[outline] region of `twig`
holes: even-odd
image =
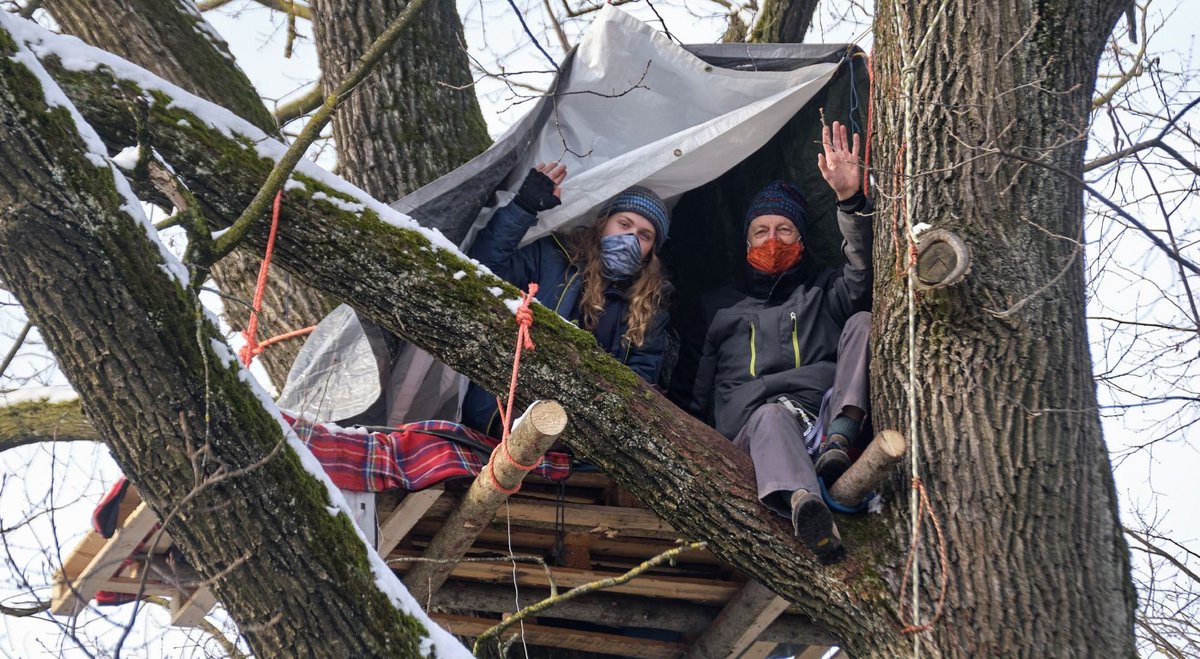
[[[1200,169],[1185,159],[1177,151],[1166,146],[1163,140],[1181,117],[1186,113],[1200,103],[1200,95],[1180,110],[1178,114],[1169,118],[1166,124],[1156,137],[1130,146],[1108,155],[1096,159],[1084,165],[1084,172],[1097,168],[1152,147],[1161,147],[1200,177]]]
[[[1096,190],[1080,177],[1059,167],[1028,157],[1002,150],[996,150],[996,154],[1042,167],[1058,174],[1080,185],[1092,196],[1098,199],[1117,214],[1131,223],[1149,239],[1152,243],[1180,265],[1194,273],[1200,276],[1200,267],[1184,258],[1168,246],[1145,225],[1108,198]]]
[[[23,344],[32,327],[32,323],[27,321],[16,337],[12,346],[2,362],[0,362],[0,375],[1,377],[16,356]]]
[[[549,0],[543,0],[543,4],[552,26],[564,52],[570,51],[571,45],[561,24],[554,12]]]
[[[559,70],[558,64],[548,53],[533,34],[526,22],[522,13],[513,0],[508,0],[509,5],[518,19],[523,29],[534,45],[554,68],[556,72]]]
[[[214,242],[210,264],[230,253],[265,212],[270,201],[281,188],[308,147],[316,140],[338,106],[343,103],[383,57],[428,0],[412,0],[401,13],[367,49],[360,58],[351,72],[325,100],[284,155],[276,164],[266,181],[244,211],[227,232]]]
[[[497,636],[510,626],[555,605],[594,591],[624,584],[651,568],[673,559],[683,552],[703,549],[707,546],[707,542],[695,542],[668,550],[642,563],[620,576],[596,581],[581,585],[557,596],[552,596],[521,610],[485,631],[476,640],[472,652],[478,657],[485,641]]]

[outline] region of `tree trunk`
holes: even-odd
[[[819,0],[764,0],[761,16],[756,22],[750,35],[750,41],[758,43],[801,43],[810,26]]]
[[[332,121],[339,162],[339,174],[377,199],[392,201],[450,171],[485,149],[490,142],[472,83],[461,22],[453,0],[434,0],[423,10],[420,20],[411,27],[407,37],[394,45],[388,57],[338,110]],[[319,0],[312,3],[314,32],[326,94],[346,75],[362,53],[407,4],[398,0],[362,0],[355,2]]]
[[[375,570],[385,570],[356,534],[346,513],[330,514],[329,490],[306,469],[299,455],[284,440],[280,424],[240,378],[242,373],[214,326],[200,315],[198,302],[169,273],[161,250],[145,238],[147,230],[125,211],[113,169],[88,151],[67,108],[46,103],[55,97],[23,63],[33,56],[17,48],[0,16],[0,174],[0,274],[37,325],[113,455],[164,523],[168,532],[224,604],[258,656],[416,656],[423,653],[427,629],[419,619],[401,611],[379,587]]]
[[[964,284],[923,294],[915,306],[917,439],[910,438],[924,483],[946,536],[946,564],[940,563],[932,534],[925,533],[919,553],[923,618],[928,621],[941,578],[949,580],[944,613],[927,639],[946,656],[1133,656],[1133,615],[1135,603],[1110,466],[1100,428],[1085,322],[1082,190],[1076,182],[1021,159],[1028,159],[1080,175],[1099,55],[1125,1],[1022,1],[1006,3],[948,2],[939,17],[940,0],[917,0],[904,3],[880,2],[876,19],[873,165],[880,188],[877,227],[891,227],[905,210],[893,200],[903,198],[912,220],[955,231],[974,247],[972,270]],[[908,429],[908,309],[902,263],[898,272],[890,255],[907,253],[903,233],[879,230],[875,253],[883,257],[876,271],[873,389],[875,427]],[[893,506],[888,517],[897,529],[907,524],[907,506]],[[905,64],[911,65],[911,84],[902,79]]]
[[[191,0],[50,0],[44,5],[64,31],[98,47],[135,63],[182,88],[228,109],[268,133],[274,133],[277,125],[248,78],[236,64],[225,43],[195,10]],[[335,303],[272,267],[260,317],[260,339],[315,324],[333,307]],[[240,249],[213,267],[213,277],[226,297],[226,320],[235,332],[245,329],[263,252],[257,250]],[[273,345],[260,356],[273,383],[281,387],[303,341],[292,340]]]

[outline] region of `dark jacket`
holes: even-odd
[[[536,216],[514,202],[496,210],[486,227],[479,232],[469,254],[498,276],[524,290],[534,281],[540,286],[535,299],[569,321],[579,325],[581,316],[578,306],[582,292],[582,272],[570,259],[565,248],[555,235],[543,238],[523,248],[517,248],[525,234],[536,222]],[[652,385],[657,381],[665,352],[668,315],[665,310],[658,313],[641,347],[634,347],[621,340],[628,328],[626,318],[628,305],[625,288],[615,285],[606,289],[604,308],[593,333],[601,347]],[[495,420],[496,397],[472,382],[464,401],[463,420],[465,424],[486,432]]]
[[[848,263],[839,271],[830,269],[815,271],[804,262],[776,277],[752,271],[743,284],[718,290],[706,296],[702,304],[704,339],[698,350],[695,337],[690,352],[699,354],[694,378],[688,377],[677,386],[685,388],[691,379],[691,393],[681,401],[695,414],[712,422],[719,432],[732,440],[756,408],[784,393],[796,398],[815,415],[824,392],[832,385],[841,330],[852,314],[870,309],[872,277],[871,244],[870,204],[861,196],[839,205],[838,222],[844,238],[843,251]]]

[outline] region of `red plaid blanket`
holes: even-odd
[[[369,432],[360,428],[342,428],[325,424],[314,424],[285,414],[285,418],[321,463],[333,482],[341,489],[364,492],[378,492],[392,489],[421,490],[450,478],[475,476],[481,472],[498,440],[455,422],[433,420],[404,424],[389,432]],[[548,479],[561,480],[570,475],[570,457],[563,453],[548,453],[533,472]]]

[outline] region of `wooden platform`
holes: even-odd
[[[475,637],[508,615],[549,595],[549,572],[560,592],[597,580],[617,576],[678,544],[675,530],[598,472],[577,472],[560,485],[530,475],[465,552],[470,562],[458,562],[447,581],[422,603],[435,620],[459,636]],[[791,653],[820,657],[832,640],[809,620],[789,610],[786,602],[727,566],[707,551],[689,551],[625,584],[586,595],[550,609],[504,634],[522,634],[526,644],[583,652],[653,658],[690,657],[764,657],[780,643],[790,644]],[[175,625],[194,625],[217,603],[187,566],[169,562],[170,540],[163,533],[155,548],[139,551],[131,565],[121,566],[158,522],[132,489],[121,507],[121,530],[110,540],[91,532],[66,559],[53,595],[52,613],[74,615],[101,590],[170,597]],[[422,492],[378,494],[379,552],[401,576],[410,571],[469,486],[469,479]],[[507,560],[510,545],[513,556],[539,557],[545,562]]]

